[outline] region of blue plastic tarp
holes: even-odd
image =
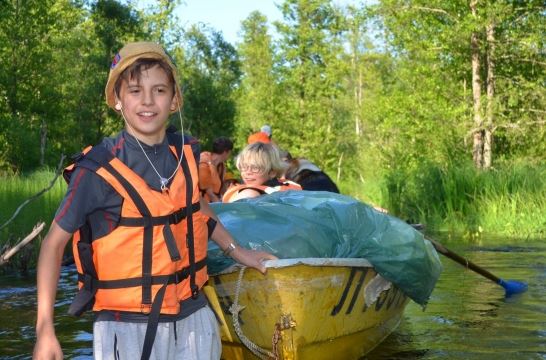
[[[377,272],[397,286],[416,303],[423,305],[427,303],[442,269],[438,255],[433,246],[422,234],[400,219],[377,211],[370,206],[350,197],[328,192],[294,191],[286,191],[230,203],[212,203],[211,206],[223,224],[241,246],[257,250],[267,251],[282,259],[291,258],[365,258],[372,264]],[[218,273],[233,264],[233,260],[225,256],[215,243],[209,241],[208,262],[209,274]]]

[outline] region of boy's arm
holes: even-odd
[[[55,335],[54,322],[54,306],[62,258],[65,247],[72,235],[63,230],[54,220],[49,231],[42,243],[37,268],[37,284],[38,306],[36,328],[36,333],[37,339],[34,350],[33,359],[63,359],[63,354],[60,345]]]
[[[266,252],[260,251],[250,250],[237,245],[233,238],[218,219],[206,201],[201,197],[200,204],[202,212],[217,221],[216,226],[210,238],[219,245],[218,246],[222,249],[237,262],[243,265],[254,268],[265,274],[266,269],[262,262],[265,260],[273,260],[278,258]]]

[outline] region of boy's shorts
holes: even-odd
[[[165,322],[159,323],[150,359],[161,360],[173,360],[177,359],[192,360],[216,360],[221,358],[221,341],[217,321],[211,309],[207,305],[186,318],[173,322]],[[114,321],[95,321],[94,326],[94,359],[104,360],[117,359],[140,359],[147,323],[134,323]]]

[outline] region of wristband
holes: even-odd
[[[230,243],[226,248],[227,249],[223,250],[224,254],[227,256],[229,256],[231,253],[232,252],[236,249],[236,245],[234,243]]]

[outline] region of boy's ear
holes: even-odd
[[[178,101],[177,96],[173,96],[173,98],[171,102],[170,110],[173,111],[174,111],[178,110],[179,106],[178,105]]]

